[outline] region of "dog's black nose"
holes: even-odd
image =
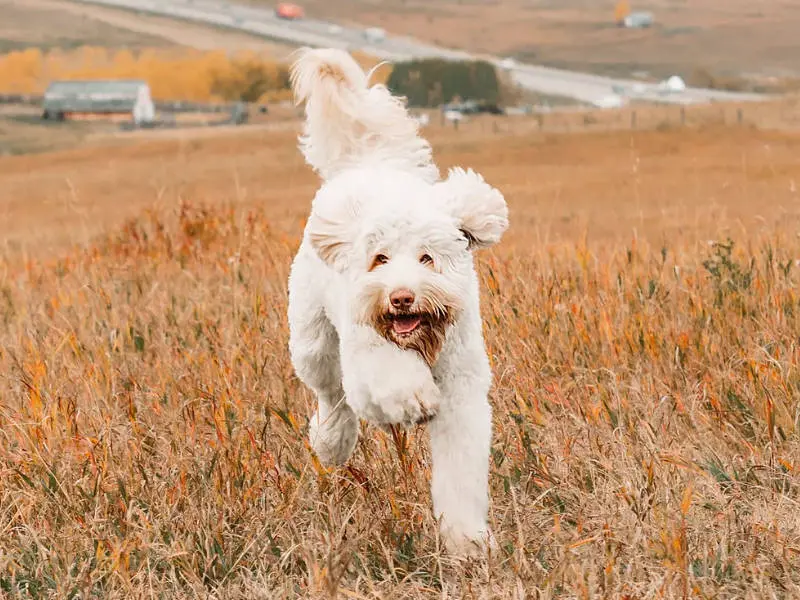
[[[415,300],[415,296],[413,292],[407,289],[399,289],[391,293],[390,300],[392,306],[398,309],[407,309],[411,307]]]

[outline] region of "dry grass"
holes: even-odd
[[[487,341],[496,375],[491,520],[501,547],[486,565],[455,565],[439,552],[427,487],[429,467],[423,429],[392,436],[367,427],[349,467],[330,472],[320,467],[303,439],[312,399],[293,376],[286,350],[285,279],[314,184],[290,143],[291,133],[252,133],[186,142],[168,140],[5,160],[0,168],[0,191],[20,245],[32,218],[52,236],[84,220],[110,231],[83,248],[10,256],[0,265],[0,587],[8,597],[327,597],[366,598],[505,597],[793,597],[800,593],[798,374],[800,215],[794,186],[799,139],[776,134],[720,131],[542,138],[432,132],[442,163],[471,163],[504,189],[512,206],[513,228],[503,244],[480,259]],[[68,173],[80,219],[57,199]],[[35,192],[21,178],[38,171]],[[156,195],[161,199],[152,214],[144,210]],[[49,199],[49,210],[31,208]]]

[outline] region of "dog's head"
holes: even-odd
[[[323,187],[316,199],[307,230],[310,242],[322,260],[348,277],[353,291],[351,311],[357,321],[371,325],[384,337],[402,347],[417,350],[430,366],[434,363],[443,344],[448,326],[456,321],[470,293],[473,279],[472,250],[492,245],[498,241],[508,226],[507,209],[503,196],[474,172],[455,169],[445,181],[432,184],[410,175],[389,171],[367,177],[358,173],[344,176]]]

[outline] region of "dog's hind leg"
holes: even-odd
[[[293,276],[289,292],[290,354],[297,375],[316,395],[318,402],[317,412],[311,418],[309,436],[311,445],[321,461],[326,464],[341,464],[347,461],[352,454],[358,438],[358,419],[351,408],[345,401],[345,396],[342,386],[338,336],[334,327],[327,317],[321,305],[314,303],[312,287],[299,285],[298,279]]]

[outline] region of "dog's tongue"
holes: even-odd
[[[392,323],[394,331],[399,334],[405,334],[413,332],[417,328],[421,321],[420,316],[413,316],[409,315],[409,316],[396,317]]]

